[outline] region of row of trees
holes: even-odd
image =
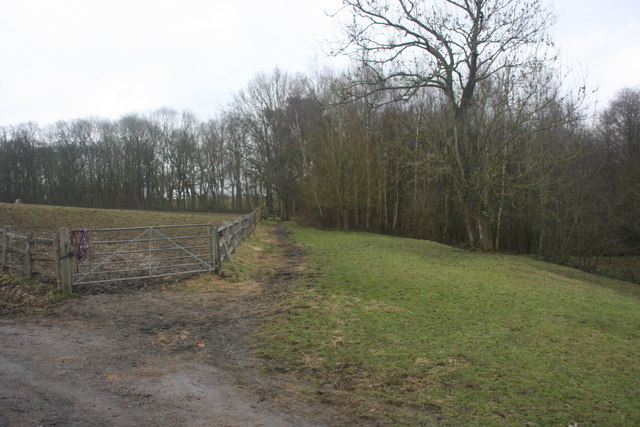
[[[640,90],[623,89],[597,119],[588,121],[580,104],[583,93],[567,96],[552,65],[545,24],[552,21],[541,1],[489,0],[446,1],[434,3],[407,0],[383,1],[343,1],[352,18],[338,52],[353,55],[355,65],[349,73],[320,72],[312,76],[293,75],[280,71],[257,75],[224,111],[203,123],[191,114],[164,109],[150,115],[128,115],[117,121],[90,119],[62,122],[43,129],[32,123],[0,130],[0,199],[7,202],[20,197],[27,202],[155,209],[248,209],[262,202],[285,219],[295,214],[323,227],[364,230],[424,238],[490,251],[505,250],[539,254],[561,262],[571,255],[638,254],[640,244]]]
[[[30,123],[0,129],[0,200],[7,202],[20,198],[25,202],[112,208],[244,210],[264,202],[284,219],[296,213],[323,227],[391,233],[473,246],[463,205],[459,203],[458,155],[452,145],[456,136],[449,125],[452,113],[440,95],[427,89],[414,101],[376,107],[369,97],[341,104],[339,92],[349,84],[350,78],[323,75],[314,80],[278,72],[257,76],[238,97],[236,104],[216,118],[199,122],[192,114],[163,109],[149,115],[128,115],[118,120],[81,119],[42,128]],[[464,191],[480,203],[490,241],[485,247],[564,257],[572,253],[605,254],[638,252],[640,232],[640,90],[623,89],[590,127],[565,100],[548,98],[531,110],[522,104],[515,112],[496,82],[485,82],[483,106],[473,112],[473,130],[477,143],[472,177]]]
[[[133,114],[124,116],[120,120],[82,119],[69,122],[59,122],[43,129],[33,123],[3,128],[0,132],[0,200],[9,201],[19,198],[25,202],[113,208],[159,209],[220,209],[245,210],[258,203],[258,199],[263,192],[258,182],[244,171],[246,161],[244,135],[230,128],[231,120],[212,120],[202,123],[192,114],[162,109],[148,116]]]

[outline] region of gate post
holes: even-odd
[[[61,261],[62,253],[60,241],[60,233],[54,233],[54,237],[53,242],[55,254],[53,259],[55,268],[56,279],[59,289],[62,282]]]
[[[25,252],[25,275],[29,278],[31,278],[33,274],[33,256],[32,252],[33,248],[33,233],[28,233],[26,237]]]
[[[10,240],[8,234],[12,228],[9,226],[3,227],[2,240],[2,247],[1,260],[0,271],[4,271],[7,267],[8,261],[8,257]]]
[[[72,259],[73,255],[71,251],[71,243],[69,239],[69,230],[66,228],[62,228],[59,233],[60,255],[58,262],[59,262],[60,280],[59,287],[63,294],[67,296],[72,294],[73,276],[73,263]]]
[[[219,234],[218,227],[212,224],[211,228],[212,242],[211,240],[212,252],[212,260],[214,267],[214,273],[219,275],[221,261],[219,239]]]

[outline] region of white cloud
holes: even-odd
[[[205,116],[214,113],[219,105],[229,101],[232,94],[241,89],[256,72],[280,67],[292,71],[303,71],[319,49],[314,40],[323,38],[326,25],[323,9],[341,1],[251,0],[236,2],[213,0],[116,0],[105,2],[70,0],[65,1],[23,0],[3,5],[0,17],[0,50],[5,66],[0,71],[0,124],[31,120],[44,122],[94,115],[117,117],[127,112],[153,109],[164,105],[193,111]]]
[[[636,17],[640,15],[640,2],[626,0],[611,0],[604,2],[597,0],[557,0],[555,8],[559,15],[557,24],[553,29],[553,33],[560,49],[566,66],[572,71],[576,81],[581,79],[580,86],[585,82],[590,90],[597,89],[597,97],[600,104],[608,102],[617,91],[625,87],[640,85],[640,75],[637,71],[640,64],[640,30]]]
[[[0,125],[32,120],[44,123],[65,119],[95,115],[116,118],[131,111],[145,111],[163,106],[191,110],[204,117],[213,114],[258,72],[271,70],[277,66],[288,71],[305,71],[318,58],[325,63],[321,49],[325,41],[335,36],[336,24],[324,13],[338,11],[341,0],[246,0],[239,2],[224,0],[115,0],[104,2],[85,0],[0,0],[0,59]],[[556,8],[561,14],[555,34],[567,61],[586,74],[605,96],[624,86],[639,84],[636,76],[640,58],[636,18],[640,12],[640,4],[633,1],[611,0],[605,4],[598,0],[558,0]],[[344,64],[344,60],[330,63]]]

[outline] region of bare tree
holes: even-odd
[[[265,190],[267,207],[272,210],[278,209],[281,218],[288,219],[295,209],[301,168],[300,151],[293,134],[295,123],[295,111],[292,111],[291,100],[303,98],[307,89],[305,80],[302,76],[289,74],[276,69],[272,74],[258,74],[249,84],[246,91],[242,91],[237,95],[233,107],[248,135],[248,141],[251,146],[247,158],[252,165],[255,173],[259,174]]]
[[[551,44],[545,31],[554,18],[542,0],[445,0],[440,2],[405,0],[343,0],[344,5],[351,11],[352,20],[345,27],[347,39],[337,52],[349,54],[368,69],[367,79],[355,82],[371,89],[367,92],[393,90],[397,99],[410,99],[423,88],[434,88],[444,95],[451,113],[451,152],[454,158],[455,172],[452,177],[458,201],[464,216],[469,244],[487,250],[493,249],[494,243],[488,209],[479,193],[474,190],[478,175],[475,170],[478,166],[479,141],[472,129],[472,111],[477,102],[479,85],[501,73],[521,74],[542,69],[549,59],[548,48]]]
[[[604,148],[605,169],[609,185],[609,193],[612,197],[610,202],[614,208],[614,219],[619,225],[623,234],[622,239],[636,253],[640,248],[640,89],[625,88],[618,92],[607,108],[602,113],[600,119],[600,139]]]
[[[36,203],[40,201],[42,192],[39,183],[42,161],[42,141],[41,130],[36,123],[25,123],[4,130],[0,139],[0,194],[3,201],[12,202],[19,198],[28,203]]]

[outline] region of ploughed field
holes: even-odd
[[[56,231],[63,227],[71,229],[92,228],[108,228],[131,227],[159,225],[175,225],[208,223],[221,224],[238,216],[238,213],[186,212],[143,211],[137,210],[99,209],[38,205],[0,203],[0,226],[10,226],[15,230],[22,233],[32,232],[39,237],[51,238]]]

